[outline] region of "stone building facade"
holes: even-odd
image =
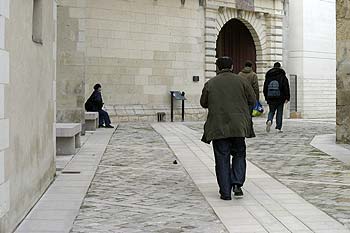
[[[55,173],[55,88],[55,74],[56,42],[55,38],[56,18],[56,0],[1,0],[0,5],[0,232],[12,232],[38,200],[53,180]]]
[[[184,1],[164,0],[142,0],[137,1],[107,0],[102,2],[85,0],[77,1],[60,0],[59,4],[58,17],[59,21],[57,94],[58,98],[58,120],[68,121],[81,116],[84,98],[88,98],[95,83],[101,83],[105,105],[115,121],[131,121],[135,120],[156,121],[156,112],[166,112],[169,121],[170,105],[170,91],[174,90],[185,91],[187,100],[185,106],[186,120],[203,120],[207,114],[199,105],[199,99],[203,85],[207,80],[215,75],[215,62],[217,38],[223,26],[231,20],[236,19],[244,24],[253,39],[256,50],[256,67],[261,83],[267,69],[276,61],[282,61],[282,50],[283,2],[273,0],[255,1],[254,7],[241,5],[236,1],[210,1],[188,0]],[[193,76],[199,76],[199,81],[194,81]]]
[[[58,121],[66,121],[83,122],[83,102],[91,94],[94,83],[102,83],[105,106],[116,121],[132,121],[137,120],[152,121],[156,120],[156,112],[165,112],[169,117],[170,107],[170,91],[174,90],[185,91],[187,99],[185,108],[187,120],[203,120],[207,113],[197,104],[204,82],[216,74],[215,60],[217,56],[226,55],[233,56],[236,64],[235,72],[239,72],[243,65],[245,59],[253,60],[262,87],[265,72],[277,61],[282,63],[289,76],[297,77],[297,85],[291,80],[293,100],[290,107],[291,111],[297,111],[305,118],[330,118],[335,116],[335,14],[328,9],[335,8],[335,2],[316,0],[309,1],[265,0],[184,0],[142,0],[136,1],[108,0],[101,2],[85,0],[76,1],[60,0],[59,4],[58,77]],[[248,52],[236,48],[250,48]],[[200,81],[194,81],[194,76],[198,76]]]
[[[311,0],[306,1],[300,0],[293,0],[288,3],[286,11],[287,23],[285,29],[285,46],[287,50],[285,67],[288,73],[290,80],[292,93],[292,97],[297,96],[297,107],[292,106],[296,102],[292,100],[290,109],[299,112],[303,118],[335,118],[336,106],[336,76],[335,72],[336,68],[336,30],[335,1]],[[294,78],[297,79],[296,86]]]
[[[337,78],[337,103],[336,101],[337,109],[337,117],[336,121],[337,125],[337,142],[350,144],[350,55],[349,51],[350,47],[350,0],[338,0],[337,3],[336,13],[337,13],[337,72],[336,76]]]

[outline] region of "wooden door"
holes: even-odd
[[[253,65],[253,70],[256,71],[256,50],[253,38],[248,28],[240,21],[236,19],[232,19],[224,25],[220,32],[217,40],[216,53],[217,58],[223,56],[228,56],[233,59],[234,67],[234,72],[239,73],[244,67],[245,61],[248,60],[252,61]]]

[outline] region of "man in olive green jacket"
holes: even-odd
[[[256,100],[259,101],[259,86],[257,74],[253,71],[252,67],[253,65],[251,61],[246,61],[245,66],[243,69],[239,74],[241,77],[246,78],[253,88],[256,96]]]
[[[200,103],[203,108],[208,108],[208,113],[207,120],[204,126],[204,133],[201,141],[208,143],[213,142],[213,146],[215,158],[217,180],[220,189],[219,193],[221,194],[220,198],[224,200],[231,200],[231,190],[234,189],[234,194],[238,197],[244,195],[241,188],[245,180],[246,166],[246,152],[245,137],[250,137],[252,122],[249,108],[255,104],[256,97],[250,83],[246,80],[232,72],[233,66],[232,58],[226,57],[222,57],[216,60],[219,71],[217,76],[205,83],[201,96]],[[230,168],[230,155],[232,155],[232,168]]]
[[[244,68],[238,75],[246,79],[251,85],[255,93],[256,99],[256,101],[259,101],[259,86],[257,74],[253,71],[252,67],[253,65],[251,61],[247,60]],[[253,127],[253,121],[252,123],[251,136],[254,137],[255,137],[255,133]],[[251,113],[252,115],[253,108],[251,109]]]

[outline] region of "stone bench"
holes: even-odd
[[[57,154],[66,155],[71,155],[76,153],[76,148],[80,148],[81,146],[80,140],[80,136],[82,128],[80,123],[56,123],[56,152]]]
[[[96,131],[97,127],[98,129],[99,121],[98,123],[99,119],[98,120],[99,115],[98,112],[85,112],[85,127],[86,131]]]

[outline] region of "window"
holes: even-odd
[[[43,0],[33,0],[33,10],[32,29],[32,38],[33,42],[40,44],[43,44],[42,35],[42,29],[43,25],[42,16],[43,16],[42,12],[43,8],[42,4]]]

